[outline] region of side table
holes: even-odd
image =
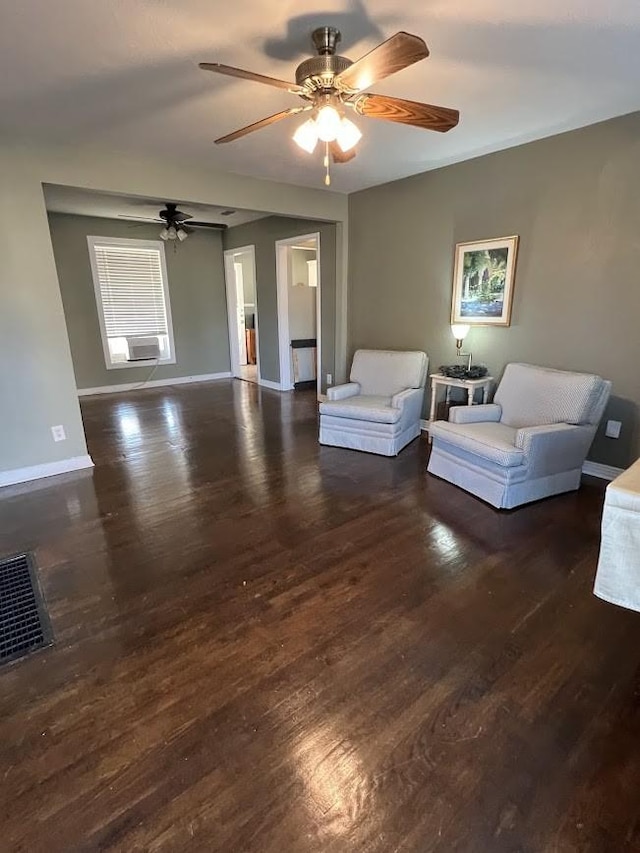
[[[467,392],[467,405],[473,405],[475,390],[481,387],[482,391],[482,402],[486,404],[490,387],[493,380],[493,376],[486,376],[479,379],[467,380],[463,380],[445,376],[441,374],[430,374],[431,386],[431,399],[429,420],[429,424],[435,420],[436,409],[438,390],[439,386],[445,386],[446,390],[445,397],[446,404],[450,402],[451,388],[464,388]],[[431,436],[429,436],[429,442],[431,442]]]

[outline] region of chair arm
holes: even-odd
[[[564,423],[521,428],[516,432],[515,445],[524,451],[531,472],[540,476],[581,468],[587,455],[595,433],[595,427],[571,425]]]
[[[402,411],[402,420],[412,422],[418,420],[419,422],[421,415],[424,396],[424,388],[409,388],[395,394],[391,399],[391,407],[398,408]]]
[[[449,422],[463,424],[469,423],[490,422],[499,422],[502,415],[502,409],[499,404],[492,403],[473,406],[455,406],[450,409],[449,414]]]
[[[424,393],[424,389],[408,388],[394,394],[391,399],[391,406],[395,408],[403,408],[406,402],[416,397],[423,398]]]
[[[359,394],[361,389],[360,384],[353,382],[327,388],[327,396],[329,401],[335,401],[345,399]]]

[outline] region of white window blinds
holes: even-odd
[[[161,247],[138,247],[132,239],[129,244],[94,241],[92,245],[94,256],[95,272],[97,276],[105,330],[107,338],[155,335],[167,335],[168,327]]]

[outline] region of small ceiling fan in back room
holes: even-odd
[[[311,38],[318,54],[302,62],[296,69],[294,83],[218,63],[199,63],[202,69],[279,88],[299,96],[306,103],[278,112],[215,140],[216,144],[229,143],[288,117],[304,113],[312,113],[295,131],[293,139],[305,151],[312,154],[319,140],[324,146],[325,184],[330,185],[329,162],[344,163],[356,156],[355,148],[363,133],[345,114],[350,111],[362,116],[411,125],[419,128],[441,132],[449,131],[459,123],[459,112],[453,109],[382,95],[365,92],[373,84],[429,56],[429,50],[421,37],[400,31],[354,62],[335,52],[342,35],[336,28],[328,26],[314,29]]]
[[[143,222],[154,222],[164,225],[159,234],[163,241],[184,241],[195,228],[205,228],[217,230],[225,230],[228,225],[194,220],[192,215],[178,210],[178,203],[166,202],[165,208],[159,211],[158,218],[126,215],[120,214],[121,218],[134,219]],[[231,214],[236,211],[223,211],[221,215]]]

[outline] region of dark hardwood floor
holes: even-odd
[[[591,595],[598,546],[603,484],[593,481],[574,493],[503,514],[426,473],[427,442],[420,438],[395,460],[318,446],[314,395],[281,395],[244,382],[219,382],[87,399],[81,404],[96,471],[0,491],[0,554],[35,550],[57,645],[0,670],[1,851],[211,851],[265,853],[445,851],[631,851],[640,849],[640,616],[601,602]]]

